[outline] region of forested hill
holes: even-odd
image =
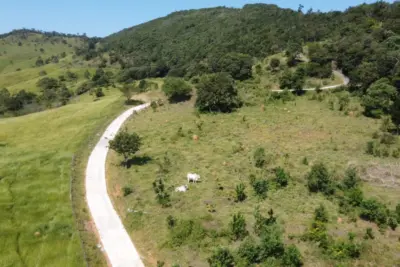
[[[104,39],[103,43],[115,61],[119,61],[123,68],[136,72],[133,78],[140,78],[144,76],[162,76],[168,73],[178,76],[191,76],[217,70],[218,61],[229,53],[235,52],[260,58],[286,50],[294,59],[308,43],[317,42],[322,45],[315,45],[311,48],[315,61],[325,65],[335,59],[339,66],[352,80],[354,85],[365,88],[380,77],[399,77],[400,71],[398,64],[400,44],[400,3],[378,2],[374,4],[365,4],[350,8],[344,12],[334,12],[324,13],[304,10],[300,7],[298,11],[280,8],[274,5],[260,4],[245,5],[242,9],[222,7],[176,12],[164,17],[119,32]]]

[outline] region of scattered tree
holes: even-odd
[[[219,73],[203,76],[197,86],[197,98],[195,106],[202,112],[230,112],[239,107],[241,103],[238,97],[237,91],[234,86],[232,78],[228,74],[224,73]]]
[[[115,151],[119,154],[123,156],[124,160],[124,162],[127,166],[128,160],[129,158],[137,152],[139,151],[141,144],[142,146],[141,139],[136,133],[128,133],[127,130],[123,130],[116,135],[114,139],[110,141],[109,145],[110,149],[114,150]]]
[[[166,78],[162,89],[165,94],[168,98],[170,102],[178,102],[186,100],[190,98],[191,93],[192,89],[190,85],[186,83],[183,79],[179,78],[171,77],[167,77],[169,78]]]

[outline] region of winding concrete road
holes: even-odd
[[[118,117],[110,124],[93,150],[90,156],[86,170],[86,195],[88,206],[100,237],[102,245],[108,257],[109,261],[113,267],[145,267],[129,235],[123,225],[116,211],[113,206],[108,194],[107,189],[105,173],[105,166],[108,149],[109,140],[113,138],[126,120],[134,113],[147,108],[150,104],[144,104],[127,110]]]
[[[340,77],[343,81],[343,83],[338,85],[327,86],[319,88],[322,90],[326,90],[338,88],[342,86],[347,86],[351,80],[340,71],[334,71],[335,75]],[[317,89],[315,88],[305,88],[302,90],[307,91],[314,91]],[[270,90],[273,92],[281,92],[285,91],[281,89],[278,89],[274,90]],[[288,91],[295,91],[295,89],[291,89]]]

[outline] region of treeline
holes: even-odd
[[[43,35],[47,37],[58,37],[79,38],[88,39],[88,38],[85,33],[81,34],[70,34],[62,33],[55,31],[48,32],[32,28],[33,29],[28,29],[22,28],[24,29],[16,29],[4,34],[0,34],[0,39],[5,38],[9,36],[18,35],[22,37],[26,37],[30,34],[39,34]]]
[[[234,54],[249,58],[255,57],[260,58],[279,52],[286,51],[289,57],[289,64],[296,64],[296,60],[304,47],[308,45],[312,63],[308,67],[307,71],[315,77],[326,77],[330,73],[332,61],[351,79],[353,90],[365,91],[372,83],[384,77],[389,78],[391,83],[399,88],[400,67],[398,63],[400,47],[400,3],[377,2],[373,4],[365,4],[351,8],[343,12],[333,12],[323,13],[310,10],[303,12],[301,5],[298,11],[280,8],[274,5],[260,4],[245,5],[242,9],[227,8],[223,7],[176,12],[164,17],[114,34],[103,40],[104,49],[112,53],[113,63],[118,62],[126,70],[125,77],[135,79],[150,77],[176,76],[189,77],[218,71],[219,62],[228,60]],[[240,64],[225,64],[229,70],[240,69]],[[239,79],[246,78],[246,74],[240,75]]]

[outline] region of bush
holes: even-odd
[[[271,58],[269,65],[272,69],[275,69],[279,67],[280,65],[280,60],[277,58]]]
[[[162,89],[165,94],[168,98],[170,102],[174,102],[174,103],[186,100],[190,98],[191,93],[192,89],[190,85],[186,83],[183,79],[179,78],[171,77],[167,77],[169,78],[166,78]]]
[[[262,168],[264,166],[265,162],[265,149],[260,147],[256,149],[253,154],[253,158],[255,167],[260,168]]]
[[[364,236],[364,239],[373,239],[375,238],[372,228],[368,228],[367,227],[366,232]]]
[[[275,169],[276,181],[278,185],[278,186],[282,187],[286,187],[288,184],[289,176],[290,178],[289,174],[286,173],[283,168],[279,167]]]
[[[133,193],[133,190],[129,187],[124,187],[122,188],[123,194],[124,198],[125,197]]]
[[[165,191],[165,187],[163,182],[162,179],[157,179],[159,180],[155,180],[152,185],[153,185],[153,189],[156,194],[156,198],[158,203],[164,208],[169,207],[170,205],[170,195]]]
[[[213,255],[207,260],[210,266],[211,267],[233,267],[234,265],[234,258],[231,253],[227,248],[218,248],[218,249],[214,251]]]
[[[385,132],[385,133],[382,134],[380,139],[380,143],[382,144],[391,145],[396,143],[397,142],[397,138],[393,134]]]
[[[178,247],[187,244],[200,245],[201,240],[203,240],[206,234],[206,232],[202,226],[197,221],[189,220],[177,220],[175,226],[170,228],[170,239],[169,244],[173,247]]]
[[[177,220],[171,215],[169,215],[166,220],[167,220],[167,222],[168,228],[172,228],[176,226],[177,222]]]
[[[77,88],[75,93],[78,95],[81,95],[89,91],[93,88],[93,83],[88,81],[84,82]]]
[[[332,245],[329,247],[329,251],[328,252],[333,259],[342,260],[342,259],[351,258],[359,258],[361,253],[361,245],[357,244],[352,241],[348,241],[346,242],[342,241],[340,242],[336,242]]]
[[[360,218],[377,223],[379,227],[385,228],[387,225],[388,215],[388,211],[386,207],[386,206],[374,199],[370,199],[368,200],[364,200],[361,204]]]
[[[364,198],[362,190],[358,188],[354,188],[345,192],[345,194],[346,200],[349,205],[353,207],[357,207],[360,206],[363,201],[363,197]]]
[[[98,98],[102,97],[106,96],[105,95],[102,88],[96,88],[94,92],[96,97]]]
[[[203,76],[197,86],[197,98],[195,106],[202,112],[231,112],[237,108],[240,107],[241,103],[238,97],[238,93],[234,86],[232,78],[228,74],[224,73],[217,73]]]
[[[261,213],[258,206],[257,206],[254,213],[255,220],[254,229],[255,234],[260,235],[263,233],[265,227],[271,226],[276,224],[276,217],[274,217],[274,213],[273,209],[270,209],[268,213],[269,214],[269,218],[264,217]]]
[[[241,258],[245,259],[247,264],[254,264],[260,262],[258,261],[259,255],[259,249],[257,245],[256,244],[255,240],[250,237],[248,238],[245,239],[245,240],[240,246],[238,250],[238,254]]]
[[[302,161],[302,164],[305,165],[309,165],[309,163],[307,157],[304,157]]]
[[[284,253],[284,244],[282,240],[281,233],[277,227],[275,226],[267,226],[269,227],[264,227],[261,238],[260,247],[260,261],[263,261],[270,257],[280,258]]]
[[[356,169],[351,167],[347,169],[345,173],[345,176],[342,182],[343,188],[347,190],[356,188],[359,185],[360,179],[359,177]]]
[[[246,224],[244,216],[240,213],[238,213],[233,215],[232,220],[230,223],[230,230],[232,238],[235,241],[244,239],[248,234],[248,232],[246,229]]]
[[[245,193],[245,185],[242,183],[236,186],[236,191],[235,189],[236,194],[235,201],[238,202],[243,202],[247,197]]]
[[[309,174],[306,176],[307,182],[308,187],[310,192],[321,192],[325,194],[326,195],[332,195],[334,192],[334,186],[329,173],[326,167],[323,163],[316,163],[318,164],[313,165],[311,170]]]
[[[329,221],[328,216],[326,209],[324,205],[320,204],[320,206],[315,209],[314,214],[314,220],[319,222],[326,223]]]
[[[297,267],[299,267],[303,265],[302,257],[300,252],[296,246],[294,245],[289,245],[286,249],[282,259],[282,262],[284,266]]]
[[[261,198],[261,199],[265,199],[267,197],[268,187],[268,181],[263,179],[259,179],[261,180],[255,180],[253,184],[252,185],[255,192],[257,196]]]

